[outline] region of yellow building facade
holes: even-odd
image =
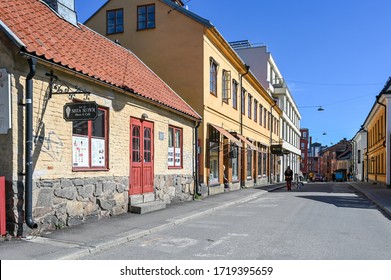
[[[204,193],[213,194],[226,190],[265,184],[269,182],[275,171],[279,169],[277,157],[271,155],[270,150],[271,143],[280,143],[279,131],[281,110],[244,63],[214,26],[207,20],[186,9],[181,1],[155,0],[151,1],[139,0],[113,0],[108,2],[84,23],[92,29],[131,50],[155,72],[202,116],[203,121],[198,130],[199,181],[203,187],[199,190]]]
[[[359,132],[367,134],[365,138],[366,143],[363,155],[364,159],[362,167],[363,179],[382,185],[391,186],[391,171],[390,173],[391,161],[391,116],[390,112],[391,104],[391,79],[390,77],[377,97]],[[361,142],[356,145],[363,146]]]
[[[364,162],[364,170],[366,170],[368,174],[367,175],[368,180],[381,184],[386,184],[386,172],[387,174],[386,165],[387,167],[386,160],[387,148],[386,141],[386,107],[380,102],[378,103],[376,102],[374,107],[371,112],[366,121],[365,126],[368,133],[367,146],[366,156]]]

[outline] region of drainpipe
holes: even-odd
[[[242,78],[249,73],[250,66],[246,64],[244,65],[246,70],[247,71],[243,74],[240,74],[240,101],[241,99],[240,106],[241,106],[239,111],[240,113],[240,134],[243,135],[243,113],[245,108],[245,104],[242,103],[243,99],[242,97],[243,91],[243,85]],[[245,173],[247,171],[243,171],[244,162],[242,162],[242,168],[241,176],[244,177],[240,179],[241,188],[244,188],[245,182]],[[243,148],[241,149],[242,153],[241,154],[245,153],[242,151],[244,150]],[[245,157],[241,156],[241,160],[242,159]]]
[[[25,176],[25,219],[26,223],[30,228],[35,229],[39,226],[34,221],[32,215],[32,188],[33,162],[32,158],[33,150],[32,148],[33,138],[32,134],[33,126],[33,78],[36,72],[36,58],[29,58],[28,61],[30,67],[30,71],[26,79],[26,98],[25,133],[26,142],[25,151],[25,168],[26,172]]]
[[[387,154],[391,152],[389,151],[387,151],[388,136],[387,127],[387,106],[379,101],[380,95],[376,97],[376,102],[380,105],[384,107],[385,113],[384,124],[385,128],[385,138],[386,138],[384,146],[386,147],[386,157],[387,159]],[[390,188],[389,181],[389,176],[391,175],[388,175],[389,171],[387,170],[386,173],[386,185],[389,189]],[[390,162],[391,160],[391,155],[390,157]],[[386,168],[387,168],[387,164],[386,163]],[[387,103],[388,105],[388,102]]]
[[[273,183],[271,170],[272,171],[273,160],[271,151],[271,147],[273,143],[273,120],[273,109],[277,104],[276,100],[273,98],[274,103],[270,108],[270,123],[269,121],[270,129],[270,140],[269,155],[270,153],[269,160],[269,183],[271,184]],[[274,172],[275,174],[275,169]],[[284,156],[283,157],[284,159]]]
[[[199,156],[198,152],[199,148],[198,141],[198,129],[201,123],[201,121],[197,121],[197,123],[194,129],[194,144],[195,150],[194,165],[194,182],[195,186],[194,199],[196,195],[201,195],[201,193],[199,187],[199,165],[198,156]]]
[[[369,149],[368,144],[368,130],[364,128],[364,125],[361,125],[361,131],[365,132],[366,134],[366,151],[367,149],[366,154],[366,168],[365,181],[368,182],[368,173],[369,169],[368,164],[369,163],[368,156],[369,153],[368,152]],[[363,182],[364,180],[364,175],[363,177]]]
[[[242,89],[243,87],[242,82],[242,78],[249,73],[250,66],[246,64],[245,65],[246,71],[245,73],[240,75],[240,98],[241,102],[240,117],[240,134],[243,135],[243,108],[245,108],[245,103],[243,106],[242,101]]]

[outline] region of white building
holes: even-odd
[[[354,170],[353,170],[356,180],[361,181],[365,181],[367,180],[366,176],[367,172],[365,169],[367,165],[365,163],[365,154],[367,147],[367,132],[362,129],[356,133],[352,140],[353,160]]]
[[[270,143],[273,144],[281,144],[285,154],[281,156],[281,169],[277,174],[277,180],[283,180],[283,175],[287,166],[290,166],[294,173],[298,173],[300,169],[300,157],[301,153],[300,146],[300,124],[301,116],[297,106],[270,52],[268,52],[266,46],[255,46],[245,39],[245,41],[230,42],[231,47],[236,51],[246,64],[250,65],[250,70],[257,78],[262,85],[276,101],[276,104],[280,107],[283,112],[280,128],[281,143]]]

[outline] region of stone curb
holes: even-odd
[[[77,248],[75,252],[69,253],[58,258],[60,260],[76,260],[97,253],[101,251],[106,250],[119,245],[124,244],[130,241],[138,239],[145,236],[165,230],[206,215],[225,208],[238,204],[247,202],[257,198],[263,195],[269,191],[273,191],[281,188],[285,185],[279,185],[267,190],[261,190],[257,193],[253,194],[237,200],[232,200],[215,207],[179,218],[174,218],[169,222],[152,228],[147,230],[137,230],[130,233],[126,233],[125,235],[111,240],[100,242],[94,245],[84,246],[86,247]]]

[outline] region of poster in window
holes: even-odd
[[[87,137],[78,137],[74,136],[72,142],[73,140],[73,166],[76,167],[89,167],[89,161],[88,146],[89,142]]]
[[[169,167],[173,167],[174,165],[174,147],[169,147],[168,150],[168,165]]]
[[[175,148],[175,165],[176,167],[180,167],[181,165],[181,149],[179,148]]]
[[[92,144],[91,148],[92,158],[92,166],[97,167],[104,167],[105,165],[105,140],[103,139],[97,139],[93,138],[91,144]]]

